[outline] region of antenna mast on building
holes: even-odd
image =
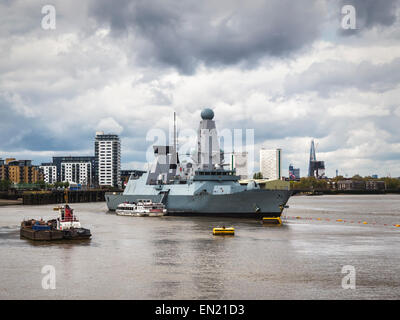
[[[175,153],[176,151],[176,112],[174,112],[174,143]]]

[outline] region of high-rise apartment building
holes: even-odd
[[[262,148],[260,151],[260,170],[262,174],[263,178],[271,180],[280,180],[282,176],[282,170],[281,172],[282,164],[282,149],[275,149],[271,150]]]
[[[41,166],[38,167],[43,170],[44,180],[46,183],[53,184],[56,182],[57,182],[57,167],[52,163],[42,163]]]
[[[106,186],[121,187],[121,179],[120,175],[121,167],[121,149],[120,140],[118,135],[110,134],[104,134],[104,132],[96,132],[95,142],[95,146],[96,176],[98,180],[98,184],[101,186]]]

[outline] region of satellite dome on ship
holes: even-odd
[[[214,116],[214,114],[213,110],[209,108],[204,108],[206,109],[202,110],[201,115],[202,119],[205,120],[212,120]]]

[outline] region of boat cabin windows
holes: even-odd
[[[145,199],[143,200],[138,200],[138,202],[145,203],[151,203],[153,202],[149,199]]]
[[[210,176],[208,175],[217,176],[231,176],[235,174],[235,172],[234,171],[226,170],[200,170],[195,172],[196,175],[205,176]]]

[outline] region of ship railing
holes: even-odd
[[[77,216],[73,216],[71,217],[64,217],[62,220],[61,218],[61,222],[72,222],[79,221],[78,217]]]

